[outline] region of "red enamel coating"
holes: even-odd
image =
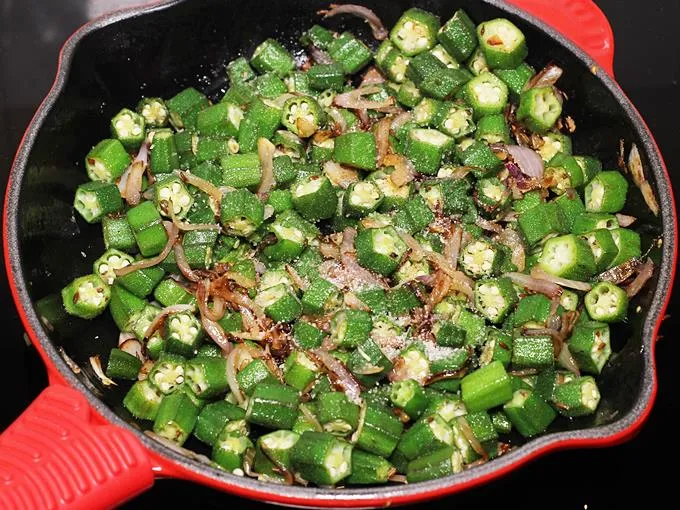
[[[567,37],[580,47],[589,55],[610,75],[614,76],[613,64],[614,60],[614,38],[612,29],[604,14],[592,0],[505,0],[508,2],[535,16]]]
[[[232,485],[226,480],[217,481],[146,450],[132,433],[111,425],[89,408],[86,400],[79,392],[65,387],[63,378],[45,353],[38,334],[31,326],[20,299],[10,258],[8,238],[3,234],[3,251],[12,295],[27,333],[46,364],[51,384],[0,438],[0,507],[96,508],[113,506],[130,498],[152,485],[153,475],[183,478],[224,490],[245,498],[309,507],[364,507],[414,503],[438,498],[491,481],[549,452],[570,448],[611,446],[624,441],[636,433],[651,411],[657,389],[655,370],[651,395],[647,407],[630,427],[612,436],[600,439],[574,439],[550,444],[502,468],[459,485],[417,494],[409,494],[390,499],[383,497],[353,501],[289,496],[283,491],[246,489]],[[613,76],[614,41],[611,28],[603,14],[591,0],[506,0],[557,29],[586,51],[605,70]],[[3,215],[3,233],[7,231],[9,190],[14,184],[10,174]],[[667,295],[653,334],[656,339],[671,295]],[[674,277],[678,234],[676,225],[672,272],[671,281]],[[63,63],[60,55],[57,76]],[[663,168],[669,183],[670,179],[664,163]],[[95,469],[93,459],[100,460]]]
[[[153,474],[147,451],[132,433],[113,425],[97,425],[89,405],[81,393],[66,386],[52,385],[43,391],[15,422],[0,436],[0,508],[14,509],[109,508],[124,501],[145,490],[153,484]]]

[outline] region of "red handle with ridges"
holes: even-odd
[[[614,59],[614,38],[612,29],[605,15],[592,0],[505,0],[508,2],[535,16],[570,39],[596,61],[600,67],[612,76],[614,75],[613,63]]]
[[[0,508],[25,509],[43,508],[48,509],[77,508],[89,509],[114,507],[153,485],[153,472],[147,452],[137,438],[128,431],[116,426],[98,424],[102,421],[95,415],[84,396],[74,389],[65,386],[53,385],[44,390],[31,405],[0,437]]]

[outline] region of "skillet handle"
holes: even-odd
[[[610,75],[614,77],[614,37],[611,25],[604,14],[593,0],[505,0],[508,2],[533,15],[563,34],[584,50],[596,63]]]
[[[128,431],[112,425],[96,423],[102,421],[94,412],[83,395],[68,386],[52,385],[44,390],[16,421],[0,435],[0,508],[26,509],[43,508],[52,510],[71,508],[88,509],[111,508],[148,489],[154,481],[151,462],[143,445]]]

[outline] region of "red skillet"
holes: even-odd
[[[649,214],[636,191],[631,194],[631,213],[639,217],[639,229],[647,241],[663,234],[663,246],[652,253],[659,268],[655,277],[635,303],[643,310],[615,333],[617,353],[602,377],[603,402],[595,419],[562,423],[555,432],[531,441],[499,459],[448,478],[418,484],[377,488],[337,490],[277,486],[231,475],[155,442],[127,422],[119,391],[101,392],[82,370],[77,376],[64,361],[63,351],[85,368],[88,356],[109,350],[118,334],[107,317],[87,325],[87,329],[71,324],[62,332],[48,331],[40,322],[33,303],[60,288],[76,275],[90,271],[92,257],[102,252],[99,229],[72,220],[72,193],[85,174],[78,163],[93,143],[106,136],[106,119],[124,105],[134,104],[141,94],[169,97],[189,83],[213,92],[220,88],[224,62],[241,50],[248,54],[256,42],[273,35],[288,42],[318,19],[315,14],[328,0],[259,1],[255,0],[207,0],[200,2],[181,1],[135,8],[105,16],[81,28],[63,45],[54,86],[34,116],[19,147],[8,184],[3,217],[4,254],[13,296],[29,337],[46,364],[50,385],[0,438],[0,508],[113,507],[152,486],[155,477],[173,477],[191,480],[248,498],[299,506],[367,507],[422,502],[487,482],[547,452],[568,448],[609,446],[630,438],[648,417],[656,392],[654,342],[666,308],[674,274],[677,241],[676,214],[670,182],[660,154],[647,126],[613,79],[613,35],[607,20],[591,0],[493,0],[429,1],[423,5],[446,19],[461,5],[477,20],[509,15],[527,35],[531,51],[530,62],[539,68],[553,59],[567,71],[560,85],[570,94],[569,110],[578,123],[575,141],[577,152],[594,153],[612,168],[619,138],[636,142],[663,209],[659,219]],[[413,1],[361,1],[375,10],[389,27]],[[359,22],[348,21],[350,28],[366,32]]]

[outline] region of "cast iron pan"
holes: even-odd
[[[511,0],[575,40],[588,54],[554,29],[521,10],[499,0],[366,1],[390,27],[402,11],[415,4],[449,18],[458,7],[464,7],[476,21],[507,15],[526,33],[530,50],[530,63],[539,68],[554,60],[567,71],[559,85],[569,94],[568,111],[576,120],[575,153],[595,154],[610,168],[615,167],[618,139],[636,142],[663,209],[658,219],[647,210],[638,192],[632,188],[629,213],[639,217],[638,228],[648,246],[656,236],[663,236],[663,246],[651,252],[658,266],[654,279],[635,300],[630,320],[613,331],[615,354],[601,377],[602,403],[595,417],[572,421],[560,420],[552,433],[533,440],[496,460],[445,479],[410,485],[344,490],[278,486],[234,476],[213,468],[199,458],[185,456],[147,437],[130,419],[121,404],[124,389],[103,391],[86,362],[92,354],[105,353],[116,344],[118,333],[107,314],[93,322],[70,320],[52,332],[42,325],[33,305],[37,300],[59,291],[71,278],[91,271],[91,263],[103,250],[100,228],[75,218],[71,206],[75,186],[86,180],[82,159],[92,145],[108,135],[108,119],[122,107],[136,104],[141,95],[169,97],[188,85],[198,86],[216,100],[224,89],[224,64],[240,53],[250,54],[258,42],[272,35],[294,47],[299,32],[319,19],[314,13],[327,5],[327,0],[203,0],[156,4],[115,13],[88,24],[71,37],[63,48],[55,84],[34,117],[17,152],[7,189],[3,221],[5,258],[13,295],[30,339],[43,357],[51,384],[0,439],[0,508],[110,507],[150,487],[155,477],[175,477],[192,480],[249,498],[297,506],[368,507],[417,502],[439,497],[491,480],[544,453],[562,448],[608,446],[629,438],[648,416],[656,391],[654,341],[668,301],[674,273],[677,239],[676,216],[670,182],[659,151],[641,117],[612,78],[613,40],[609,24],[591,0]],[[339,22],[370,40],[366,26],[354,19]],[[70,369],[62,353],[66,353],[82,369]]]

